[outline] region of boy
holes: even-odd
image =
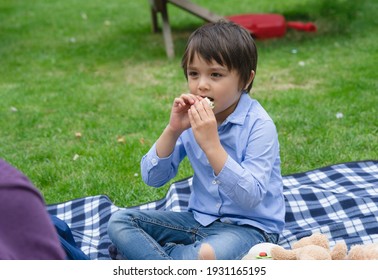
[[[245,29],[231,22],[218,22],[202,26],[190,36],[182,61],[182,66],[188,82],[189,92],[176,98],[173,103],[169,122],[159,138],[146,155],[142,158],[141,167],[143,180],[149,185],[157,187],[162,186],[176,175],[179,164],[186,155],[189,159],[194,170],[193,183],[188,212],[152,211],[125,210],[117,212],[111,217],[108,228],[110,238],[122,256],[128,259],[241,259],[251,247],[260,242],[277,242],[284,225],[285,206],[283,197],[278,138],[274,123],[259,103],[249,97],[247,93],[251,90],[256,71],[257,59],[257,51],[253,39]],[[210,108],[207,98],[214,103],[214,109]]]

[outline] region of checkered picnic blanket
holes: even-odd
[[[328,236],[331,247],[337,242],[344,241],[348,247],[355,244],[361,244],[378,243],[378,161],[362,161],[338,164],[306,172],[283,176],[286,207],[286,226],[280,237],[279,245],[287,248],[291,247],[292,242],[316,232],[320,232]],[[77,245],[92,259],[109,259],[108,247],[111,243],[106,231],[108,220],[111,214],[122,208],[115,206],[107,196],[103,195],[77,199],[63,203],[47,206],[48,212],[58,217],[66,222],[72,230]],[[185,211],[187,208],[192,180],[188,178],[172,184],[164,199],[133,207],[141,209],[157,209],[171,211]]]

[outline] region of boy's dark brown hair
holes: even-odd
[[[210,23],[202,26],[192,33],[188,40],[185,52],[182,58],[181,64],[183,68],[186,79],[187,77],[187,67],[193,60],[195,55],[198,55],[209,63],[214,60],[219,64],[228,68],[228,70],[236,70],[240,78],[240,90],[243,90],[249,81],[252,69],[256,73],[258,53],[255,43],[250,33],[242,27],[232,22],[221,21],[214,23]],[[246,89],[247,93],[252,89],[253,80]]]

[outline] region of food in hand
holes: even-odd
[[[207,97],[203,98],[206,100],[209,105],[211,109],[214,109],[215,106],[213,101],[211,100]]]

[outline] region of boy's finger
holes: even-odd
[[[174,106],[181,107],[179,106],[184,106],[187,104],[180,98],[176,98],[174,101]]]
[[[206,113],[207,116],[212,116],[214,115],[213,111],[210,106],[208,102],[204,99],[202,99],[201,103],[203,108]]]
[[[186,102],[185,103],[192,105],[197,101],[196,97],[194,95],[190,94],[183,94],[179,97]]]
[[[192,116],[194,122],[197,123],[200,121],[201,121],[201,117],[199,112],[198,111],[197,107],[194,105],[192,105],[190,109],[189,108],[190,113]]]
[[[189,121],[192,128],[194,128],[196,126],[196,122],[194,116],[193,117],[193,112],[190,108],[188,111]]]

